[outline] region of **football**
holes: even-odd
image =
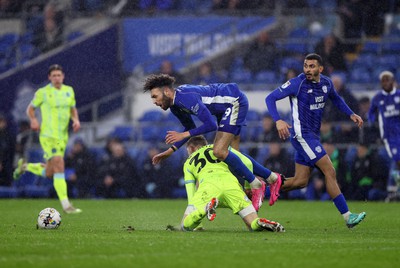
[[[46,208],[39,212],[37,223],[37,228],[40,229],[54,229],[59,227],[61,223],[61,216],[59,212],[56,209],[52,208]]]

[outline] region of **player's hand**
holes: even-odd
[[[356,123],[359,128],[361,128],[362,127],[364,122],[363,123],[363,119],[360,116],[356,114],[352,114],[350,117],[352,121]]]
[[[166,144],[172,144],[182,140],[185,138],[185,132],[181,133],[182,132],[172,131],[167,131],[167,134],[165,140]]]
[[[40,129],[40,125],[37,119],[35,118],[33,119],[31,119],[31,121],[30,125],[31,129],[35,131],[39,131]]]
[[[291,137],[290,136],[289,128],[291,128],[291,126],[284,121],[282,120],[278,120],[276,123],[276,125],[278,132],[280,138],[284,140],[287,138]]]
[[[81,125],[80,126],[80,121],[79,120],[75,120],[74,122],[73,120],[72,128],[73,126],[73,131],[76,132],[79,130]]]
[[[173,153],[172,149],[168,149],[170,150],[167,150],[154,156],[152,159],[152,164],[155,165],[159,164],[161,161],[167,158]]]

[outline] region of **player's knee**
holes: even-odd
[[[213,153],[215,157],[216,157],[220,160],[222,161],[226,158],[228,154],[228,150],[226,149],[215,147],[213,149]]]

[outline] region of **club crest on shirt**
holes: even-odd
[[[317,153],[321,153],[322,152],[322,148],[319,146],[318,145],[315,149]]]
[[[393,148],[392,151],[392,153],[393,155],[397,155],[397,148]]]
[[[327,93],[327,86],[324,85],[322,88],[323,92],[326,93]]]
[[[395,103],[399,103],[400,101],[400,97],[398,96],[397,95],[394,99]]]
[[[291,84],[290,81],[288,81],[282,85],[281,88],[284,89],[286,88]]]
[[[191,107],[191,111],[195,114],[197,114],[199,108],[199,104],[197,103],[196,105]]]

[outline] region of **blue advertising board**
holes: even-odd
[[[137,65],[141,65],[147,73],[156,70],[163,59],[168,59],[172,61],[177,68],[184,66],[191,62],[195,62],[205,57],[215,55],[240,42],[247,39],[253,34],[275,23],[275,17],[255,17],[203,17],[199,18],[189,17],[153,18],[127,19],[123,20],[123,59],[124,71],[131,72]]]

